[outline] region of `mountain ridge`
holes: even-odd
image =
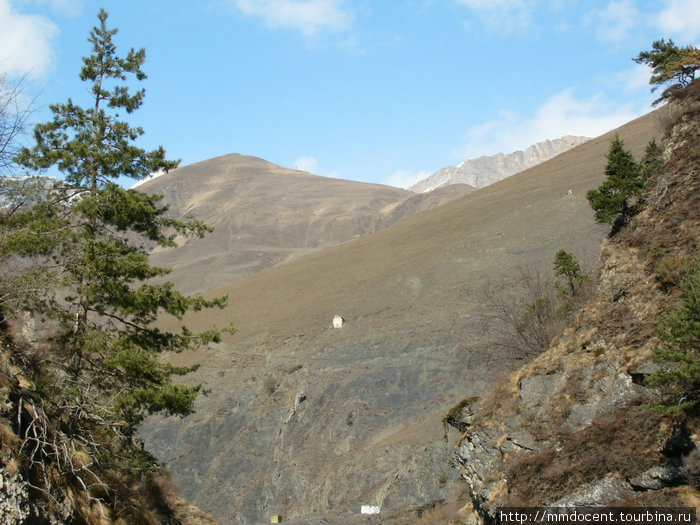
[[[501,153],[468,159],[456,166],[448,166],[437,171],[425,179],[407,188],[417,193],[428,192],[449,184],[462,183],[479,189],[543,162],[589,140],[589,137],[567,135],[557,139],[548,139],[532,145],[522,150],[515,151],[507,154]]]
[[[163,194],[173,216],[193,215],[214,228],[214,232],[201,239],[178,239],[178,248],[154,248],[151,258],[154,264],[173,269],[167,279],[176,281],[181,289],[188,293],[199,293],[334,245],[340,244],[377,231],[417,213],[431,209],[473,190],[463,185],[428,195],[417,195],[404,189],[325,177],[282,167],[257,157],[238,154],[229,154],[182,167],[144,183],[138,189],[147,193]]]

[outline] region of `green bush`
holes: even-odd
[[[613,234],[633,216],[643,209],[644,203],[641,197],[646,185],[646,178],[641,165],[636,162],[631,151],[625,149],[623,140],[617,134],[611,144],[610,150],[607,156],[608,162],[605,169],[606,179],[598,188],[590,190],[587,194],[587,198],[595,213],[595,222],[613,224]]]
[[[681,293],[678,305],[659,321],[657,333],[663,343],[652,351],[654,361],[661,364],[661,368],[649,376],[647,383],[651,386],[660,387],[662,399],[654,406],[664,413],[675,415],[688,413],[697,408],[700,397],[700,257],[688,270],[680,285]]]

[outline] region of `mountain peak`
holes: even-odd
[[[466,160],[457,166],[450,166],[439,170],[428,177],[407,189],[418,193],[427,192],[446,185],[460,183],[467,184],[478,189],[498,181],[550,159],[584,142],[589,141],[588,137],[568,135],[560,138],[542,141],[528,147],[508,154],[500,153],[489,156],[483,156]]]

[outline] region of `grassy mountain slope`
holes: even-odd
[[[164,194],[172,212],[179,216],[192,214],[216,229],[204,239],[187,239],[176,249],[157,249],[153,256],[153,263],[174,269],[170,277],[185,292],[199,292],[216,287],[329,246],[333,246],[376,231],[420,211],[434,207],[465,194],[470,189],[465,185],[424,197],[402,189],[323,177],[281,167],[255,157],[232,154],[186,166],[142,184],[140,189],[146,192]]]
[[[273,268],[210,292],[230,294],[231,304],[225,311],[188,319],[187,324],[197,329],[213,321],[222,325],[234,319],[240,332],[197,355],[177,355],[177,362],[202,362],[196,377],[213,392],[199,402],[197,413],[179,422],[152,418],[143,428],[147,447],[168,463],[188,498],[226,523],[266,522],[274,512],[301,520],[301,516],[341,516],[348,524],[361,504],[379,504],[384,511],[409,508],[446,497],[455,480],[439,419],[458,399],[483,392],[503,370],[513,370],[522,357],[493,348],[480,316],[481,292],[489,282],[503,282],[517,273],[517,266],[550,266],[557,249],[564,248],[592,261],[607,230],[594,223],[584,192],[600,183],[611,134],[590,141],[532,169],[370,235]],[[660,132],[657,114],[650,114],[617,130],[638,156],[648,141]],[[346,317],[347,325],[340,330],[330,327],[334,313]]]

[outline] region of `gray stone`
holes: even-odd
[[[643,473],[628,480],[631,485],[636,489],[651,490],[657,490],[677,484],[685,479],[685,475],[680,465],[672,463],[664,465],[659,465],[651,468]]]
[[[524,407],[528,407],[540,405],[543,399],[547,398],[550,394],[554,393],[561,378],[562,374],[560,372],[547,375],[541,375],[530,377],[526,377],[521,380],[520,389],[520,404]]]
[[[630,484],[625,480],[607,477],[585,485],[578,490],[558,500],[551,504],[552,507],[598,506],[603,506],[633,495],[634,491]]]
[[[618,373],[612,376],[607,375],[595,382],[593,386],[594,394],[590,397],[591,402],[583,404],[573,404],[570,408],[567,422],[573,431],[578,431],[590,425],[596,418],[613,412],[615,408],[623,406],[637,400],[646,398],[649,394],[645,388],[634,383],[632,377],[626,373]]]

